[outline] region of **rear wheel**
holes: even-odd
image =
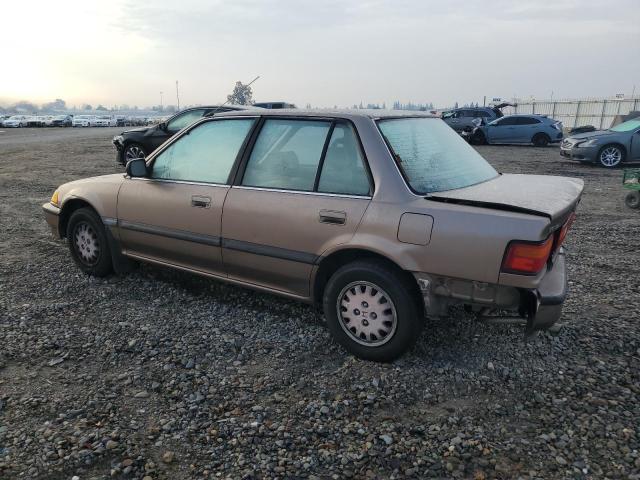
[[[637,209],[640,208],[640,191],[633,191],[626,194],[625,198],[625,202],[626,206],[633,209]]]
[[[86,208],[80,208],[72,213],[67,228],[67,236],[72,257],[81,270],[88,274],[99,277],[107,276],[112,270],[112,261],[105,229],[98,215],[92,209]]]
[[[394,360],[407,351],[417,340],[423,325],[421,300],[418,295],[417,286],[411,283],[403,272],[380,261],[369,260],[351,262],[336,271],[329,280],[324,291],[323,306],[329,329],[336,340],[351,353],[362,359],[385,362]]]
[[[606,168],[614,168],[624,161],[625,153],[623,149],[618,145],[605,145],[600,151],[598,155],[598,160],[601,165]]]
[[[532,139],[532,144],[536,147],[545,147],[550,143],[550,139],[547,135],[542,133],[537,133]]]

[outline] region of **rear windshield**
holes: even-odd
[[[425,194],[461,188],[480,183],[495,178],[498,174],[481,156],[443,121],[433,118],[404,118],[398,119],[378,120],[378,126],[393,153],[395,159],[411,189],[417,194]]]

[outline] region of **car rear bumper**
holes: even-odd
[[[535,298],[535,308],[527,324],[527,328],[528,332],[547,329],[552,326],[560,319],[562,312],[562,308],[568,292],[565,255],[564,250],[561,249],[554,262],[552,269],[548,271],[536,289],[531,291]]]
[[[61,238],[60,234],[59,225],[60,209],[54,205],[48,202],[42,205],[42,206],[47,224],[49,225],[52,235],[56,238]]]

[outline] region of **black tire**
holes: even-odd
[[[602,147],[598,153],[597,161],[602,167],[607,168],[617,168],[624,162],[626,155],[624,148],[619,145],[615,144],[609,144]]]
[[[626,194],[625,198],[625,202],[626,206],[633,209],[637,209],[640,208],[640,191],[633,191]]]
[[[482,132],[476,132],[471,136],[470,143],[473,145],[483,145],[487,144],[486,138]]]
[[[324,313],[330,330],[335,340],[351,353],[362,359],[383,362],[390,362],[405,353],[416,341],[423,327],[423,307],[418,288],[405,273],[382,261],[374,260],[360,260],[347,264],[336,271],[329,280],[324,291],[323,300]],[[360,304],[369,311],[360,312],[355,308],[351,314],[360,314],[357,321],[342,315],[348,311],[344,305],[345,300],[360,302],[359,298],[349,292],[365,295],[372,299],[378,298],[370,307],[365,301]],[[357,334],[356,328],[372,330],[378,328],[375,334],[368,334],[370,338],[354,339]],[[348,325],[355,325],[353,332],[347,333]],[[382,335],[384,329],[388,330],[388,334]],[[394,321],[384,321],[389,317]],[[347,291],[354,284],[358,285]]]
[[[126,144],[122,152],[122,163],[126,166],[127,162],[136,158],[146,158],[147,154],[143,146],[138,143],[131,142]],[[142,154],[142,156],[139,155]]]
[[[547,135],[543,133],[539,133],[535,135],[534,135],[532,139],[532,144],[536,147],[544,147],[548,146],[551,140],[548,135]]]
[[[67,237],[71,256],[83,272],[96,277],[105,277],[113,271],[113,265],[106,232],[99,216],[91,208],[80,208],[72,213],[67,226]]]

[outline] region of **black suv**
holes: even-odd
[[[144,158],[181,129],[203,117],[217,113],[238,110],[245,110],[249,107],[231,105],[224,106],[200,106],[186,109],[177,113],[165,121],[153,126],[126,130],[112,139],[117,151],[116,156],[117,161],[125,166],[128,161],[137,158]]]
[[[503,103],[494,106],[486,107],[467,107],[459,108],[443,112],[442,117],[443,121],[459,133],[465,131],[471,131],[477,125],[472,121],[478,118],[482,119],[485,125],[494,120],[503,116],[501,109],[507,106],[515,106],[508,103]]]

